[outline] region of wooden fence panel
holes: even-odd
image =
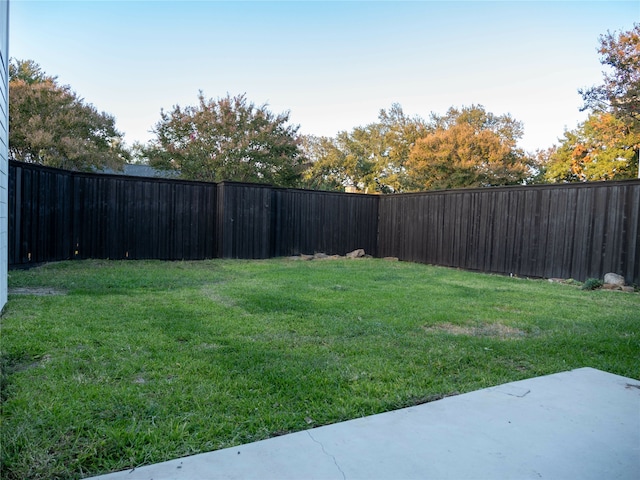
[[[271,242],[272,234],[271,230],[272,218],[271,197],[272,189],[268,186],[223,182],[218,185],[218,204],[217,209],[220,219],[218,225],[219,243],[218,256],[224,258],[270,258],[271,254]]]
[[[640,180],[582,184],[487,188],[387,196],[380,199],[378,249],[382,256],[397,256],[401,259],[467,269],[523,276],[574,278],[582,281],[590,277],[601,278],[608,272],[620,273],[630,283],[640,284]]]
[[[376,254],[378,215],[377,211],[378,197],[373,196],[279,188],[269,186],[222,182],[218,187],[219,246],[218,255],[224,258],[264,258],[305,254],[320,252],[328,254],[344,254],[361,247],[372,256]]]
[[[9,262],[12,267],[69,259],[103,258],[120,259],[195,259],[215,257],[216,186],[212,184],[186,182],[107,175],[76,173],[10,161],[9,223],[11,240],[9,248]]]
[[[621,251],[618,271],[625,271],[627,268],[629,272],[625,277],[635,279],[635,284],[640,285],[640,188],[633,188],[630,186],[624,189],[621,202],[625,211],[623,226],[620,237],[621,247]]]

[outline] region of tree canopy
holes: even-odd
[[[596,112],[591,114],[587,120],[581,124],[574,130],[565,132],[561,144],[552,152],[546,165],[545,180],[553,182],[596,181],[632,178],[636,175],[638,167],[636,154],[632,145],[640,145],[640,135],[631,131],[626,123],[611,113]]]
[[[508,115],[497,116],[487,111],[481,106],[472,106],[460,109],[452,108],[444,116],[432,115],[430,132],[418,140],[410,152],[407,167],[413,190],[470,187],[516,184],[525,182],[532,174],[532,160],[516,145],[523,132],[522,124]]]
[[[582,95],[585,103],[583,109],[591,109],[589,117],[574,130],[565,132],[560,144],[550,154],[546,165],[545,180],[555,182],[591,181],[633,178],[638,171],[638,152],[640,148],[640,24],[636,24],[630,31],[618,33],[608,33],[600,37],[600,45],[601,63],[609,69],[603,72],[604,81],[602,85],[579,91]]]
[[[600,38],[600,47],[601,63],[610,69],[603,72],[604,80],[603,84],[580,91],[585,102],[584,109],[591,109],[595,111],[609,111],[626,123],[632,130],[640,131],[640,24],[635,24],[631,31],[616,33],[608,32]]]
[[[351,186],[362,192],[377,193],[403,192],[408,186],[406,163],[410,150],[418,138],[426,132],[426,124],[421,118],[407,116],[399,104],[393,104],[389,110],[380,110],[377,122],[354,128],[351,132],[341,131],[333,140],[325,137],[307,143],[308,155],[312,160],[311,167],[305,175],[308,185],[341,188]]]
[[[381,110],[377,122],[345,132],[340,132],[335,139],[321,138],[307,143],[308,155],[312,160],[311,167],[304,176],[309,186],[332,188],[356,187],[360,191],[371,193],[405,192],[417,190],[515,184],[532,178],[534,161],[515,145],[523,133],[522,124],[507,115],[498,116],[486,111],[482,106],[473,106],[460,109],[452,108],[443,116],[432,114],[428,122],[419,117],[408,117],[397,103],[388,110]]]
[[[231,96],[215,99],[208,99],[200,92],[197,105],[183,108],[177,105],[169,112],[162,111],[160,120],[153,130],[156,137],[144,151],[150,164],[158,168],[178,170],[184,179],[207,181],[232,181],[265,183],[282,186],[295,186],[299,184],[304,158],[299,147],[300,140],[297,134],[298,126],[287,125],[290,113],[272,114],[265,105],[258,106],[248,101],[245,95]]]
[[[123,144],[122,134],[116,130],[114,117],[99,111],[93,105],[88,104],[67,86],[59,84],[56,78],[45,74],[37,63],[30,60],[26,61],[11,59],[9,71],[9,154],[11,159],[71,170],[80,170],[87,171],[107,168],[120,169],[129,155]]]

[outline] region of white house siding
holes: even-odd
[[[9,0],[0,0],[0,310],[4,307],[7,301],[8,242],[8,118],[8,67],[9,57],[8,52]]]

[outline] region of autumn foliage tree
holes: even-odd
[[[631,30],[625,32],[615,33],[610,32],[600,37],[600,47],[598,51],[601,56],[600,63],[608,68],[603,74],[603,84],[579,91],[582,95],[585,102],[584,109],[602,112],[608,111],[627,124],[634,131],[640,131],[640,24],[635,24]]]
[[[299,147],[300,141],[297,134],[298,127],[288,125],[289,113],[273,114],[266,105],[258,106],[248,101],[244,95],[207,100],[200,91],[197,105],[183,108],[177,105],[169,112],[161,112],[161,118],[154,128],[156,139],[143,151],[152,166],[179,171],[182,178],[194,180],[219,182],[223,180],[264,183],[282,186],[297,186],[300,180],[304,158]]]
[[[532,161],[517,145],[517,141],[523,134],[522,124],[508,115],[497,116],[487,111],[481,106],[472,106],[460,109],[452,108],[444,116],[432,115],[430,132],[418,140],[410,152],[408,161],[406,165],[414,190],[493,186],[522,183],[532,175]]]
[[[638,163],[640,144],[640,25],[636,24],[630,31],[618,33],[608,33],[600,38],[601,63],[609,69],[603,72],[604,80],[603,84],[580,91],[585,102],[584,108],[592,111],[588,119],[572,131],[566,131],[560,143],[551,154],[546,165],[545,180],[554,182],[590,181],[632,178],[640,174]]]
[[[579,125],[577,129],[565,132],[561,144],[552,152],[546,166],[545,179],[552,182],[596,181],[631,178],[635,176],[638,168],[637,161],[637,155],[632,146],[640,144],[640,136],[632,131],[625,122],[611,113],[592,113],[586,121]]]
[[[11,159],[71,170],[89,171],[107,168],[120,169],[128,157],[128,152],[124,147],[122,134],[115,129],[115,118],[103,112],[98,112],[93,105],[88,104],[67,86],[59,84],[56,78],[45,74],[38,64],[30,60],[24,61],[12,59],[9,70],[9,154]]]

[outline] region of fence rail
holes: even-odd
[[[575,278],[601,277],[609,271],[623,275],[628,283],[640,284],[640,180],[580,184],[474,189],[381,196],[323,192],[227,182],[216,184],[71,172],[10,161],[9,182],[9,266],[13,268],[31,264],[77,258],[146,259],[264,258],[319,252],[341,255],[358,247],[375,256],[394,256],[404,260],[521,276]]]

